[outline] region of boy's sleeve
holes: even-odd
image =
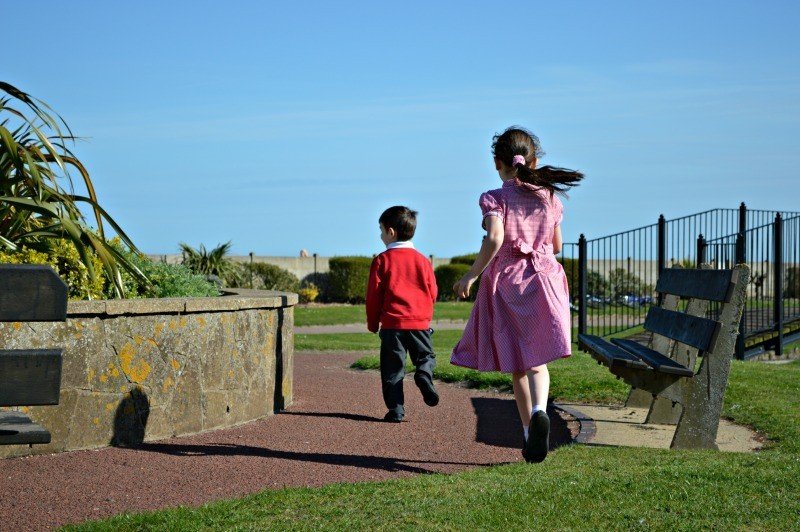
[[[438,288],[435,276],[433,269],[432,264],[428,263],[428,290],[431,297],[432,302],[435,303],[437,299],[438,295]]]
[[[367,287],[366,304],[367,324],[368,330],[374,333],[378,332],[381,312],[383,304],[385,286],[381,278],[381,273],[382,259],[380,254],[372,261]]]

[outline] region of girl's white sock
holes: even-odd
[[[543,406],[538,404],[534,406],[531,412],[531,416],[532,416],[538,411],[546,411],[546,408],[542,407]]]
[[[529,426],[527,425],[523,425],[524,437],[526,441],[528,439],[529,431]]]

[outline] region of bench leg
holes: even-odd
[[[719,422],[719,411],[715,414],[712,408],[704,408],[701,404],[699,408],[686,407],[678,424],[671,445],[671,449],[707,449],[718,450],[716,439]]]
[[[739,324],[745,304],[747,280],[749,276],[749,271],[746,265],[736,265],[732,282],[736,283],[729,302],[724,304],[718,319],[722,324],[722,331],[714,344],[712,351],[705,353],[700,368],[695,377],[686,381],[681,392],[682,397],[680,401],[683,406],[683,412],[670,447],[678,449],[717,449],[716,439],[725,391],[728,383],[734,347],[737,337]]]
[[[649,408],[653,402],[653,397],[651,393],[641,389],[636,388],[632,388],[626,401],[624,406],[631,408]]]
[[[717,449],[716,439],[723,403],[724,393],[728,383],[731,361],[730,355],[717,355],[711,354],[704,357],[700,370],[694,378],[685,381],[682,393],[683,412],[677,427],[672,443],[671,448],[682,449]]]
[[[680,419],[682,408],[679,403],[674,403],[670,400],[662,397],[657,397],[653,402],[648,413],[645,423],[669,425],[677,425]]]

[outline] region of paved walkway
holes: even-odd
[[[439,382],[441,404],[434,408],[425,406],[411,379],[406,380],[407,419],[401,424],[384,424],[378,372],[349,370],[350,364],[364,354],[297,353],[295,361],[295,402],[286,412],[243,426],[146,444],[134,449],[112,448],[0,460],[0,530],[35,530],[122,513],[183,505],[197,506],[210,501],[241,496],[266,489],[388,479],[435,472],[450,473],[482,466],[520,461],[520,429],[512,396],[505,394],[477,391]],[[568,443],[577,432],[578,422],[568,423],[553,412],[552,447]]]
[[[350,370],[349,365],[364,354],[358,353],[297,353],[295,360],[295,402],[286,412],[238,427],[145,444],[133,449],[111,448],[0,460],[0,530],[38,530],[123,513],[184,505],[197,506],[213,500],[237,497],[266,489],[388,479],[430,473],[451,473],[481,466],[520,461],[520,427],[513,399],[509,394],[478,391],[438,382],[441,404],[433,409],[425,406],[411,379],[405,380],[407,417],[402,424],[384,424],[378,372]],[[668,448],[672,426],[641,426],[645,411],[620,407],[567,405],[549,411],[552,421],[551,450],[575,440],[595,445],[636,445]],[[723,450],[750,450],[760,445],[748,429],[723,422],[718,441]]]

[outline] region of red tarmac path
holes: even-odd
[[[123,513],[184,505],[195,506],[214,500],[237,497],[266,489],[390,479],[424,473],[450,473],[481,466],[520,461],[520,428],[512,395],[483,392],[437,382],[442,402],[435,408],[425,406],[411,378],[405,381],[407,419],[399,425],[381,422],[384,413],[378,373],[352,370],[348,366],[364,353],[296,353],[294,373],[294,403],[284,413],[237,427],[156,442],[147,442],[134,449],[111,448],[0,460],[0,530],[38,530]],[[568,442],[578,431],[577,421],[568,423],[552,413],[551,448]]]

